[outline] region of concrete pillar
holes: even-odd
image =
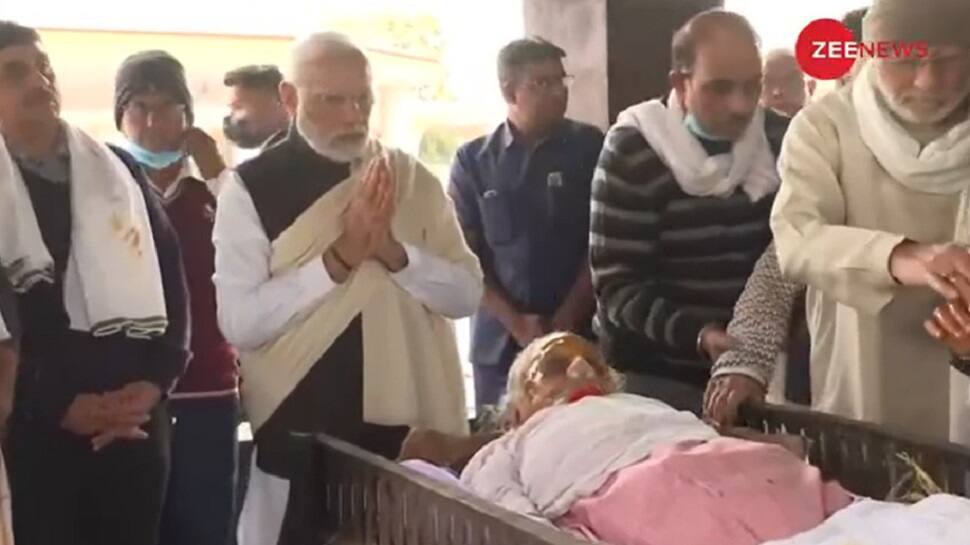
[[[668,76],[670,61],[670,43],[674,32],[695,14],[707,9],[723,5],[723,0],[523,0],[526,33],[550,40],[567,50],[566,70],[577,77],[570,95],[569,116],[607,129],[619,112],[630,105],[665,94],[668,90]]]

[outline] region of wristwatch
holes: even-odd
[[[710,353],[709,355],[703,345],[704,334],[711,329],[720,328],[720,324],[710,323],[701,328],[697,336],[696,343],[696,351],[699,356],[708,361],[711,361]]]
[[[970,376],[970,356],[959,356],[955,354],[951,358],[950,363],[957,371],[965,375]]]

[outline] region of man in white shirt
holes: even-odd
[[[250,492],[239,529],[240,543],[300,543],[319,532],[319,507],[312,503],[312,483],[306,482],[305,459],[289,440],[292,433],[326,432],[388,457],[396,456],[409,425],[462,431],[466,425],[459,359],[452,329],[446,320],[472,315],[484,291],[479,263],[463,241],[453,209],[440,183],[413,158],[368,139],[368,122],[373,101],[369,63],[364,53],[346,38],[335,34],[315,34],[298,43],[280,95],[295,121],[286,138],[243,165],[220,193],[215,229],[217,302],[221,330],[241,352],[244,406],[253,426],[256,449],[255,478],[274,483],[271,489]],[[265,478],[267,473],[289,482],[285,516],[269,497],[279,497],[279,480]]]
[[[878,43],[924,43],[929,55],[869,60],[860,65],[850,84],[805,108],[792,122],[778,165],[783,181],[772,211],[771,222],[781,274],[808,286],[806,303],[811,334],[811,389],[814,409],[869,422],[932,440],[949,440],[970,445],[970,406],[967,377],[950,368],[948,352],[923,331],[923,321],[944,298],[956,300],[955,279],[970,278],[970,256],[965,247],[968,215],[963,206],[970,188],[970,36],[966,31],[970,5],[966,0],[937,0],[921,3],[904,0],[875,0],[864,20],[864,41]]]

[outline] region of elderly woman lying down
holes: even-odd
[[[691,413],[677,411],[658,401],[619,392],[618,379],[590,343],[572,334],[556,333],[534,341],[518,356],[509,374],[509,409],[512,430],[480,447],[461,472],[460,484],[472,493],[516,512],[545,520],[591,539],[618,545],[751,545],[791,536],[819,525],[831,514],[852,502],[850,496],[838,484],[823,482],[819,471],[782,446],[722,436]],[[445,451],[473,450],[484,440],[450,438]],[[419,457],[439,462],[454,462],[463,456],[427,452]],[[403,458],[422,449],[414,438],[403,446]]]

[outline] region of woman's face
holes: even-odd
[[[516,414],[515,420],[520,424],[540,410],[555,404],[574,400],[578,396],[592,394],[606,394],[614,392],[616,388],[608,366],[603,361],[595,346],[582,338],[571,334],[563,334],[544,341],[525,379],[524,394],[515,406]]]

